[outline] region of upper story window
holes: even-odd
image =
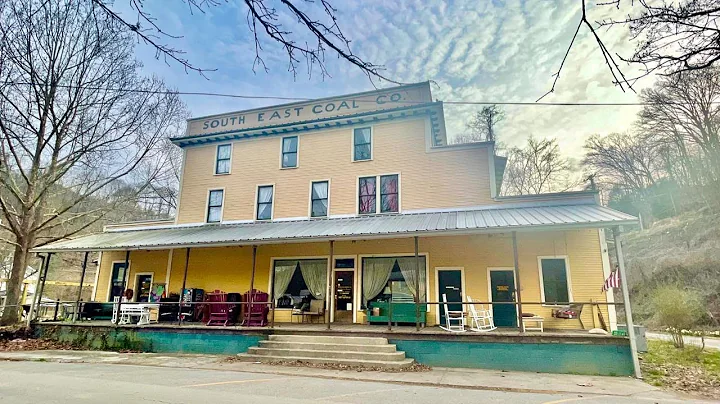
[[[372,132],[370,127],[366,127],[362,128],[355,128],[353,135],[353,161],[364,161],[372,159]]]
[[[215,174],[230,174],[231,164],[232,144],[225,144],[217,146],[216,155]]]
[[[567,268],[567,260],[563,257],[557,257],[544,258],[539,258],[542,301],[552,303],[567,303],[571,301],[571,298]]]
[[[207,223],[216,223],[222,221],[222,211],[224,195],[224,190],[210,190],[208,198],[208,203],[206,219]]]
[[[363,214],[384,213],[395,213],[399,212],[399,177],[396,173],[391,175],[386,175],[367,177],[362,177],[359,179],[358,198],[358,213]],[[378,192],[377,186],[379,180],[380,186],[380,196],[378,200],[377,194]]]
[[[329,206],[329,181],[318,181],[316,182],[312,182],[311,187],[311,217],[324,217],[328,216]]]
[[[297,167],[298,159],[298,136],[293,136],[291,137],[286,137],[282,138],[282,147],[281,168],[293,168]]]
[[[259,186],[257,193],[257,199],[256,220],[271,220],[273,211],[273,194],[274,189],[273,185],[268,185],[266,186]]]

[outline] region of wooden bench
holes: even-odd
[[[544,324],[544,318],[540,316],[535,315],[531,317],[522,317],[522,326],[523,332],[526,332],[527,330],[544,332],[543,322]],[[526,323],[533,323],[536,325],[533,327],[529,327]]]

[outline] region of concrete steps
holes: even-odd
[[[238,354],[239,359],[246,361],[266,362],[295,361],[318,364],[327,363],[355,366],[387,368],[400,368],[411,366],[414,361],[405,357],[405,353],[397,350],[395,345],[389,344],[386,338],[300,335],[271,335],[267,341],[260,341],[259,346],[249,348],[248,353]]]

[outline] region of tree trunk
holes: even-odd
[[[15,247],[11,272],[7,287],[5,304],[6,306],[0,319],[0,326],[15,325],[19,320],[18,315],[19,309],[16,305],[20,303],[21,293],[22,286],[30,256],[30,244],[21,242]]]

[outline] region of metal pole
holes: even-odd
[[[184,272],[183,280],[182,285],[181,292],[178,304],[178,324],[181,325],[182,321],[182,314],[181,316],[182,308],[182,303],[186,287],[186,283],[188,271],[190,254],[190,250],[189,246],[186,250],[186,256]],[[193,308],[192,306],[191,304],[191,308]]]
[[[252,268],[250,284],[249,299],[247,310],[248,316],[248,325],[250,324],[250,320],[252,315],[252,308],[254,297],[254,281],[256,269],[256,258],[257,246],[253,244],[252,257]]]
[[[41,264],[40,269],[38,272],[38,280],[36,284],[35,291],[31,304],[31,306],[27,316],[26,323],[26,327],[30,327],[32,320],[33,320],[36,307],[36,302],[38,297],[38,293],[40,285],[39,282],[43,272],[45,269],[46,256],[38,254],[41,260]]]
[[[330,248],[329,255],[328,272],[326,277],[327,285],[326,297],[327,313],[327,330],[331,330],[331,311],[332,307],[331,300],[333,297],[331,296],[332,292],[331,283],[333,265],[334,253],[334,240],[330,240]]]
[[[41,271],[41,275],[39,279],[40,285],[37,303],[38,311],[42,304],[42,297],[44,290],[46,280],[49,269],[50,261],[53,253],[48,253],[45,260],[44,264],[45,266],[43,271]]]
[[[125,294],[125,290],[127,285],[126,282],[129,276],[129,264],[130,250],[126,251],[124,271],[121,287],[121,294],[118,303],[117,311],[118,319],[114,326],[119,325],[121,317],[122,319],[121,312],[121,307],[123,298]]]
[[[516,233],[514,230],[512,233],[513,255],[515,270],[516,295],[518,327],[521,333],[523,332],[522,315],[523,310],[522,309],[521,286],[520,277],[520,271],[518,254],[517,237]]]
[[[420,272],[419,249],[419,240],[418,236],[414,236],[414,245],[416,277],[415,287],[416,291],[415,295],[416,329],[416,331],[420,331],[420,294],[421,296],[420,287]]]
[[[628,336],[630,340],[631,353],[633,362],[635,377],[639,379],[643,377],[642,376],[637,351],[634,326],[632,316],[632,312],[629,293],[629,288],[627,275],[625,267],[624,260],[620,238],[620,232],[618,227],[614,227],[613,231],[618,269],[620,272],[621,286],[622,290]]]
[[[80,302],[82,295],[82,290],[85,276],[89,253],[87,250],[85,253],[83,262],[79,288],[75,308],[75,313],[73,319],[74,323],[80,315]]]
[[[273,262],[271,266],[270,279],[271,279],[270,286],[270,292],[269,296],[271,300],[271,312],[270,327],[274,329],[275,311],[275,301],[274,294],[275,288],[274,290],[275,284],[275,265]],[[292,314],[291,316],[291,322],[292,320]]]

